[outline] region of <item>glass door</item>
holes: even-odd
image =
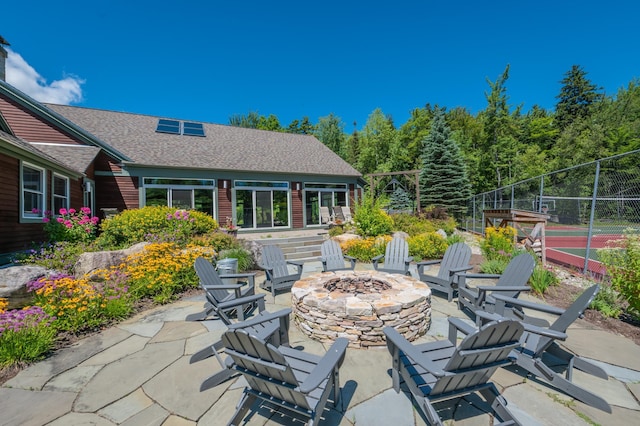
[[[269,228],[273,226],[272,219],[272,214],[271,191],[255,191],[256,199],[256,207],[255,211],[256,215],[256,228]]]

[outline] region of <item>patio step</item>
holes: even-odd
[[[296,236],[281,238],[261,238],[254,241],[258,242],[263,245],[276,245],[281,248],[286,260],[316,260],[321,256],[320,246],[328,236],[327,234],[316,234],[318,235]]]

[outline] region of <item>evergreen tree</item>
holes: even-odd
[[[335,116],[332,112],[329,116],[321,117],[318,122],[315,133],[315,136],[324,144],[337,154],[341,155],[345,143],[344,124],[339,117]]]
[[[587,72],[577,65],[573,65],[561,81],[562,87],[559,95],[555,96],[558,100],[556,106],[556,125],[561,131],[578,119],[585,118],[589,116],[592,105],[602,100],[604,96],[596,91],[600,89],[587,78]]]
[[[452,138],[450,129],[446,123],[443,110],[437,110],[432,121],[430,134],[425,138],[422,159],[423,164],[420,179],[421,205],[425,207],[433,206],[444,207],[452,214],[458,215],[466,210],[466,203],[471,194],[470,186],[463,158],[457,144]]]
[[[405,189],[400,186],[398,186],[390,196],[389,208],[392,210],[413,210],[413,201]]]

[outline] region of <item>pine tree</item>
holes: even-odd
[[[413,210],[413,202],[406,190],[399,185],[390,196],[389,208],[392,210]]]
[[[421,200],[422,207],[445,207],[450,214],[457,215],[464,212],[466,208],[466,202],[471,195],[470,184],[462,155],[458,146],[451,136],[451,131],[445,121],[444,110],[438,109],[433,119],[430,134],[425,138],[422,154],[422,169],[419,180],[420,184]]]
[[[577,65],[573,65],[571,69],[565,73],[564,79],[559,82],[563,85],[560,92],[556,97],[559,101],[556,105],[556,115],[555,119],[557,127],[562,130],[569,126],[571,123],[580,118],[585,118],[589,116],[592,105],[602,100],[604,96],[596,91],[601,89],[591,82],[587,77],[587,72]]]

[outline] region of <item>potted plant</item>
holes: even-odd
[[[221,231],[230,235],[237,237],[238,227],[234,225],[233,221],[231,217],[226,217],[225,222],[225,226],[221,227]]]

